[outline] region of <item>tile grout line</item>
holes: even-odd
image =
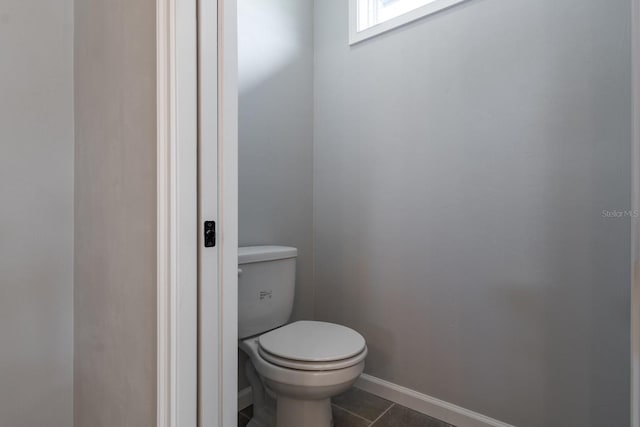
[[[375,423],[381,419],[390,409],[396,405],[396,403],[395,402],[391,402],[393,403],[371,423],[370,427],[373,427]]]
[[[398,406],[402,408],[409,409],[397,403],[392,401],[388,401],[389,405],[383,412],[372,421],[368,419],[363,416],[351,411],[338,404],[331,402],[331,406],[333,406],[340,410],[341,410],[352,416],[356,417],[356,418],[366,422],[367,427],[375,427],[375,424],[387,414],[394,406]],[[444,425],[441,427],[457,427],[438,419],[425,415],[426,417]],[[237,411],[240,417],[249,421],[253,418],[246,414],[242,411]]]
[[[349,414],[361,419],[367,422],[369,426],[371,425],[372,421],[363,417],[355,413],[350,411],[351,410],[346,409],[341,406],[334,403],[331,404],[334,406],[335,406],[341,410],[345,411],[346,412]]]

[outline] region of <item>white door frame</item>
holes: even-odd
[[[236,405],[237,393],[237,171],[236,0],[202,0],[198,8],[198,0],[156,0],[157,66],[157,391],[157,427],[233,427],[237,421]],[[218,206],[214,214],[218,230],[218,239],[213,277],[199,291],[198,284],[198,248],[202,227],[198,215],[198,148],[217,152],[217,164],[206,166],[218,169],[205,174],[218,178],[213,182],[205,182],[216,196],[211,206]],[[199,378],[198,361],[198,294],[203,291],[209,295],[200,311],[215,312],[216,316],[207,319],[206,330],[216,333],[204,336],[209,353],[200,355],[211,369],[213,376]],[[198,80],[198,27],[201,34],[217,34],[217,43],[204,43],[200,50],[200,60],[217,68],[214,85],[218,100],[204,102],[199,94],[200,85],[211,88],[211,78]],[[214,135],[198,121],[199,108],[206,108],[207,121],[212,115],[217,122]],[[204,393],[215,389],[214,395],[203,395],[199,406],[199,390]]]
[[[237,401],[238,383],[238,263],[238,179],[239,175],[238,162],[238,67],[237,0],[218,0],[218,71],[219,125],[218,136],[219,216],[222,232],[220,242],[221,253],[219,279],[221,284],[219,298],[221,330],[220,362],[219,364],[222,395],[220,400],[222,404],[221,427],[236,427],[238,414]]]
[[[157,383],[157,427],[195,426],[197,421],[197,247],[198,243],[197,200],[197,64],[196,12],[195,0],[156,0],[157,66]]]
[[[199,427],[219,426],[230,427],[237,425],[237,272],[238,223],[237,198],[238,167],[237,163],[237,105],[238,101],[237,82],[236,0],[198,0],[199,96],[199,193],[200,222],[209,219],[215,220],[220,230],[217,248],[201,249],[199,271],[199,308]]]

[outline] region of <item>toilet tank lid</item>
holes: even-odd
[[[246,247],[238,247],[238,264],[244,264],[291,258],[297,257],[297,248],[282,246],[250,246]]]

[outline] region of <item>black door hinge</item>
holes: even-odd
[[[204,221],[204,247],[215,247],[216,243],[216,226],[215,221]]]

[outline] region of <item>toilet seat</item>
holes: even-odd
[[[258,339],[259,354],[266,360],[278,366],[299,370],[310,371],[317,371],[341,369],[349,367],[359,363],[367,356],[367,350],[364,338],[357,332],[347,327],[326,322],[306,321],[299,321],[279,328],[262,335]]]
[[[326,371],[342,369],[356,365],[365,359],[368,352],[366,345],[362,352],[355,356],[350,358],[335,361],[321,362],[309,362],[283,358],[271,354],[260,347],[258,349],[260,356],[267,361],[278,366],[303,371]]]

